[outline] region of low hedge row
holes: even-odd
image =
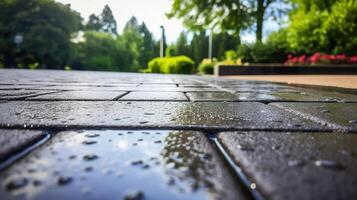
[[[184,56],[177,56],[173,57],[155,58],[148,63],[148,67],[144,72],[151,73],[155,73],[174,74],[191,74],[194,70],[195,64],[193,60],[188,57]]]

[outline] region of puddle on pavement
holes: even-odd
[[[71,131],[59,133],[46,144],[33,152],[19,162],[0,174],[1,187],[0,194],[0,199],[144,199],[243,199],[244,197],[241,187],[204,135],[199,132],[181,131],[133,131],[106,130],[102,131]]]

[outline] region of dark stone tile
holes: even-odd
[[[1,162],[12,156],[16,153],[35,143],[42,138],[43,138],[44,134],[40,131],[21,130],[1,129],[0,130],[0,165],[1,167]]]
[[[188,101],[186,96],[181,92],[130,92],[130,93],[119,99],[120,100],[127,100],[138,101],[136,100],[143,101]]]
[[[54,93],[55,91],[36,90],[35,90],[0,90],[0,100],[12,100],[23,99],[27,97],[31,97],[39,95],[44,94]]]
[[[188,97],[193,101],[247,101],[264,102],[287,101],[309,101],[316,100],[316,98],[312,97],[309,95],[303,94],[305,95],[294,93],[284,93],[266,92],[262,93],[256,92],[241,92],[237,93],[221,92],[199,92],[195,93],[187,93]]]
[[[102,91],[63,91],[65,92],[60,92],[51,94],[36,96],[37,97],[26,98],[29,100],[98,100],[113,100],[118,97],[122,96],[126,94],[126,92],[103,91]]]
[[[29,89],[37,87],[33,85],[0,85],[0,90],[12,90],[17,89],[15,90],[20,89]]]
[[[207,138],[201,132],[183,131],[118,131],[113,130],[99,131],[93,131],[63,132],[56,134],[54,138],[9,169],[0,174],[1,189],[0,190],[0,199],[18,199],[22,198],[41,199],[128,199],[130,197],[142,197],[138,199],[246,199],[241,187],[220,156],[211,146]]]
[[[219,134],[218,138],[220,142],[234,160],[255,183],[258,190],[262,192],[268,199],[286,200],[287,199],[297,200],[312,199],[324,199],[328,200],[343,199],[355,199],[357,195],[357,155],[357,134],[323,133],[309,133],[267,132],[225,132]]]
[[[278,107],[284,110],[314,121],[318,123],[323,124],[330,127],[335,129],[339,129],[345,131],[350,131],[352,130],[357,131],[357,103],[273,103],[269,105]]]
[[[0,126],[21,126],[24,124],[29,124],[37,126],[46,126],[65,127],[70,126],[109,127],[187,127],[214,128],[261,129],[296,129],[300,130],[311,129],[319,130],[325,128],[310,121],[306,120],[277,108],[260,103],[248,102],[235,103],[221,102],[157,102],[153,101],[149,102],[139,101],[128,102],[122,101],[102,101],[98,102],[88,101],[18,101],[15,102],[9,101],[0,103]]]

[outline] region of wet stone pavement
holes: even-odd
[[[0,199],[210,199],[357,199],[357,90],[335,90],[313,87],[304,87],[266,82],[237,80],[197,76],[98,72],[54,71],[0,70]]]

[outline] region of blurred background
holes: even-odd
[[[0,68],[43,69],[88,70],[157,73],[196,73],[213,74],[213,66],[217,64],[236,65],[249,65],[257,63],[269,64],[276,63],[290,66],[299,65],[352,65],[357,64],[357,0],[351,0],[155,0],[47,0],[0,0]]]

